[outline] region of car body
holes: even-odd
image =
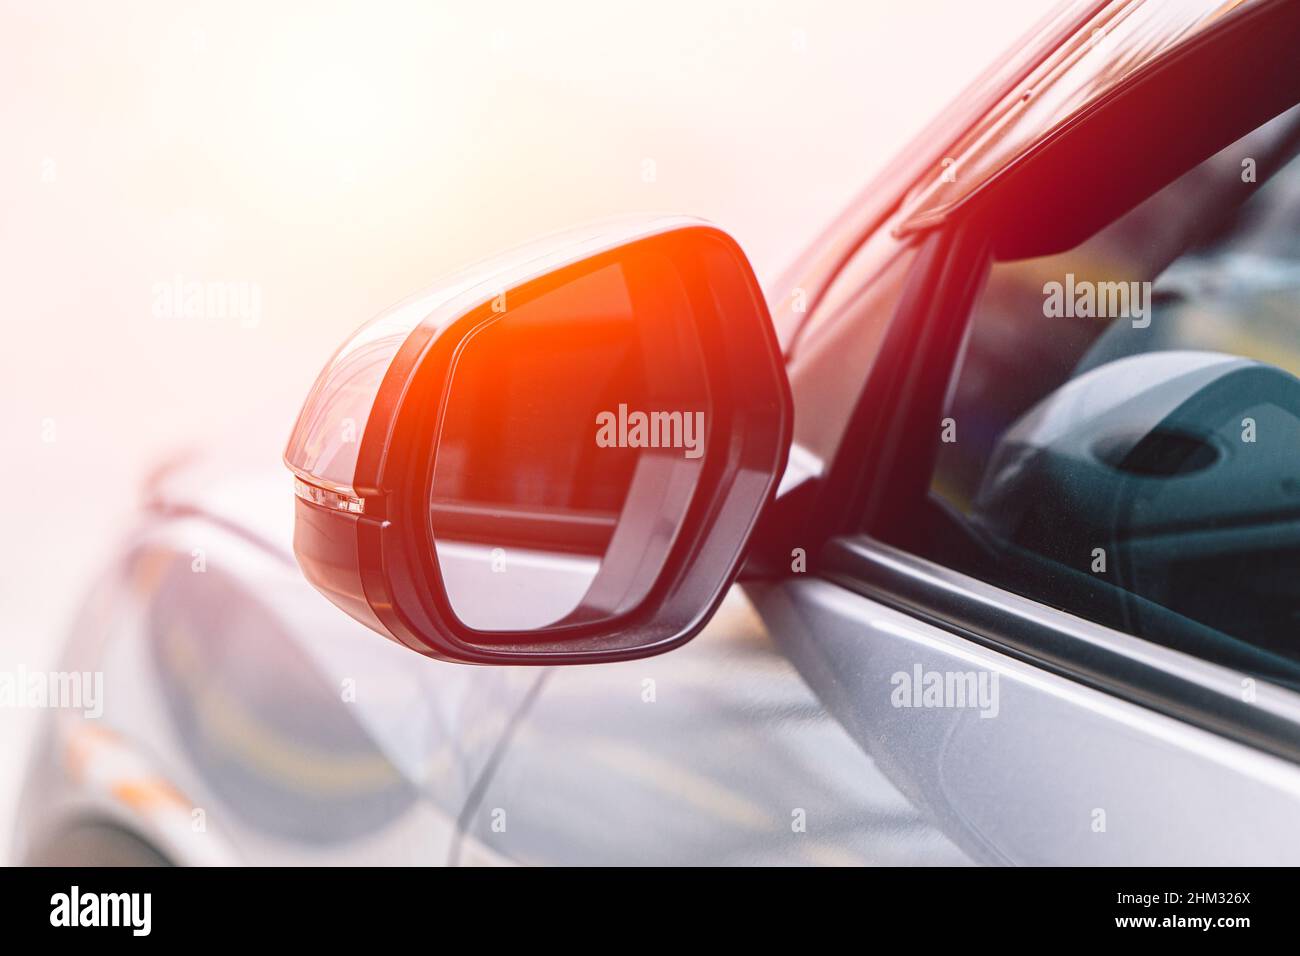
[[[594,666],[470,667],[415,656],[340,613],[305,582],[295,563],[287,480],[275,461],[226,450],[159,470],[137,529],[87,599],[60,668],[113,676],[102,718],[52,711],[24,786],[16,853],[21,862],[169,862],[185,864],[1107,864],[1295,863],[1300,857],[1300,701],[1283,665],[1271,672],[1250,649],[1179,644],[1033,590],[986,579],[961,560],[936,559],[946,527],[916,500],[929,491],[952,374],[974,304],[987,282],[990,257],[1015,261],[1070,249],[1237,138],[1207,122],[1171,120],[1166,84],[1183,59],[1272,62],[1265,32],[1286,40],[1297,19],[1294,4],[1067,3],[991,69],[854,201],[787,273],[765,284],[794,402],[794,450],[738,583],[700,637],[664,656]],[[1058,437],[1025,426],[1054,413],[1049,401],[996,452],[1022,463],[1048,461]],[[978,703],[931,707],[919,688],[933,675],[971,676]],[[997,530],[1020,486],[986,484],[975,506],[982,532]],[[1256,109],[1231,108],[1231,124],[1252,131],[1294,104],[1289,88]],[[1230,111],[1209,86],[1197,92],[1206,113]],[[1259,76],[1220,79],[1224,100]],[[1011,376],[1035,355],[1006,351]],[[982,405],[953,425],[979,430]],[[1124,158],[1126,179],[1094,168]],[[1094,389],[1109,396],[1143,370]]]

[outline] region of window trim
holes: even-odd
[[[986,277],[989,254],[987,239],[961,223],[926,235],[918,245],[899,300],[839,444],[839,450],[818,490],[818,506],[804,526],[804,539],[819,544],[837,535],[868,528],[874,534],[885,536],[914,509],[929,488],[929,471],[924,460],[933,456],[931,422],[938,428],[937,402],[941,404],[972,307]],[[958,321],[945,321],[945,316],[960,316]]]
[[[1029,664],[1284,759],[1300,764],[1300,693],[1102,625],[1022,596],[863,535],[835,538],[822,553],[821,575],[852,591]],[[1255,700],[1247,702],[1244,693],[1244,680],[1252,680]]]

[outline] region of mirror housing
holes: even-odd
[[[473,267],[392,308],[357,331],[323,370],[304,405],[284,457],[296,477],[295,554],[308,580],[339,607],[372,629],[429,657],[478,664],[558,664],[626,660],[668,651],[698,634],[734,581],[760,514],[772,497],[790,451],[792,406],[783,361],[762,294],[744,254],[729,235],[700,221],[673,218],[599,228],[552,238]]]

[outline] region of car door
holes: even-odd
[[[737,587],[702,634],[682,649],[642,661],[550,670],[537,697],[513,728],[497,765],[466,811],[457,862],[583,865],[764,865],[963,864],[968,857],[899,791],[824,708],[782,652],[748,597]]]
[[[1288,631],[1294,612],[1291,475],[1298,418],[1295,307],[1297,89],[1283,67],[1297,30],[1295,6],[1261,4],[1226,22],[1043,133],[1053,135],[956,190],[970,201],[936,202],[933,194],[900,211],[889,233],[915,251],[903,292],[884,320],[868,299],[814,325],[792,367],[798,401],[799,367],[848,347],[855,330],[881,323],[865,387],[835,449],[828,480],[814,484],[827,534],[811,575],[787,577],[758,603],[806,681],[878,765],[977,860],[1015,863],[1294,863],[1300,856],[1296,652]],[[1189,100],[1199,104],[1194,122],[1176,111]]]

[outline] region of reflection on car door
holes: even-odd
[[[671,653],[637,662],[556,669],[514,732],[497,769],[468,812],[460,863],[508,861],[530,864],[960,864],[967,859],[884,775],[826,711],[775,643],[746,596],[735,588],[701,636]]]

